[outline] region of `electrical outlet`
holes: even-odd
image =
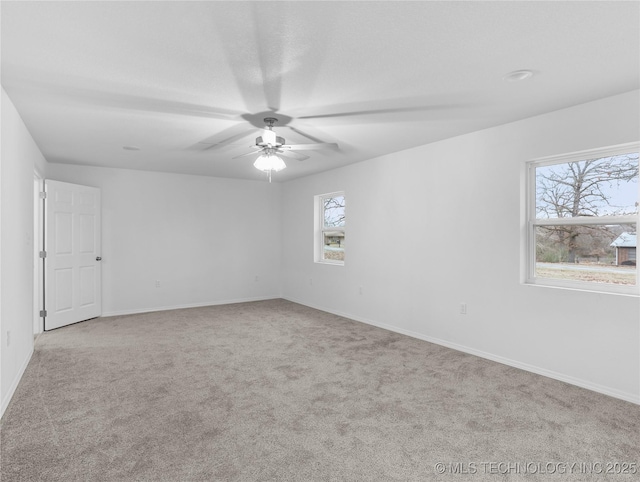
[[[259,277],[257,274],[255,277],[255,280],[253,281],[258,282],[259,281]]]
[[[160,287],[160,280],[155,280],[155,287],[158,288]]]
[[[359,290],[358,291],[359,295],[362,295],[363,294],[363,290],[362,286],[359,286]]]
[[[467,303],[461,303],[460,306],[460,314],[466,315],[467,313]]]

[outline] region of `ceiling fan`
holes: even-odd
[[[272,172],[277,172],[285,168],[286,165],[282,157],[303,161],[309,158],[309,156],[295,152],[303,150],[316,150],[328,148],[336,149],[339,146],[335,143],[322,143],[290,145],[285,143],[285,139],[281,136],[277,136],[273,130],[274,124],[278,122],[278,119],[274,117],[267,117],[263,119],[265,123],[265,128],[261,136],[257,136],[255,144],[253,147],[254,151],[236,156],[233,159],[260,154],[254,163],[254,167],[267,173],[269,178],[270,183]]]

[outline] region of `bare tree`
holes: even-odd
[[[638,202],[633,206],[617,206],[612,204],[612,194],[617,186],[630,182],[638,182],[638,153],[583,161],[572,162],[536,169],[536,192],[537,196],[536,209],[539,217],[550,218],[566,218],[582,216],[621,215],[637,212]],[[598,236],[602,235],[600,226],[586,226],[564,225],[545,228],[546,232],[556,237],[567,250],[569,262],[575,262],[579,236],[586,234],[585,230],[598,231],[591,234]]]
[[[324,198],[324,221],[326,227],[335,227],[344,226],[345,218],[345,200],[344,196],[339,196],[335,197]]]

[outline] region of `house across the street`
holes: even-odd
[[[612,242],[610,246],[616,248],[616,259],[615,263],[617,266],[626,265],[636,266],[636,261],[637,233],[622,233],[617,239]]]

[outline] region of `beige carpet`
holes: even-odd
[[[568,480],[638,480],[624,464],[640,464],[640,407],[599,394],[462,353],[281,300],[258,302],[97,319],[45,333],[38,339],[33,357],[1,424],[1,481],[289,481]]]

